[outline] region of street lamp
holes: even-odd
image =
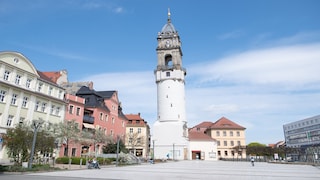
[[[43,120],[41,118],[38,120],[34,120],[32,125],[33,131],[34,129],[33,139],[31,152],[28,166],[29,169],[32,169],[32,165],[34,152],[36,140],[37,134],[37,132],[43,123]]]

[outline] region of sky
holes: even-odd
[[[154,73],[157,63],[157,34],[167,22],[167,13],[170,8],[172,22],[179,34],[182,42],[183,66],[187,71],[185,89],[188,127],[192,127],[204,121],[215,122],[223,116],[246,128],[246,143],[255,142],[270,144],[284,140],[283,125],[292,122],[320,114],[320,1],[316,0],[165,0],[158,1],[149,0],[0,0],[0,51],[13,51],[20,52],[29,59],[39,71],[52,71],[67,70],[69,82],[92,81],[96,91],[117,90],[125,114],[140,113],[152,128],[157,116],[157,91]]]

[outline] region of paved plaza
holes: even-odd
[[[103,167],[100,169],[90,169],[72,170],[53,172],[29,174],[27,176],[32,176],[36,179],[43,179],[44,175],[50,179],[54,179],[50,177],[55,177],[60,179],[64,179],[63,177],[69,177],[65,179],[103,179],[124,180],[150,180],[148,179],[157,180],[182,180],[203,179],[210,180],[208,179],[228,180],[232,179],[243,180],[262,180],[266,179],[275,180],[320,180],[320,168],[308,165],[277,164],[270,163],[256,162],[253,168],[249,162],[231,162],[219,161],[215,162],[203,161],[180,161],[178,162],[172,162],[153,164],[146,164],[131,166],[117,167],[111,166],[107,167]]]

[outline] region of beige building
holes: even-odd
[[[126,125],[126,132],[125,145],[129,150],[131,154],[132,152],[135,156],[140,157],[146,158],[149,156],[150,150],[150,128],[146,121],[145,120],[141,118],[140,113],[136,114],[129,114],[125,115],[128,120],[127,124]]]
[[[59,86],[54,82],[58,80],[53,80],[47,77],[45,73],[38,71],[28,59],[20,53],[14,52],[0,52],[0,139],[2,134],[5,134],[7,129],[14,128],[17,123],[30,123],[34,120],[42,119],[46,124],[53,123],[63,122],[65,114],[65,105],[64,96],[65,92],[64,89]],[[0,161],[4,161],[8,159],[5,149],[0,143]],[[61,70],[60,78],[66,77],[66,72]]]
[[[246,153],[245,149],[246,145],[245,128],[228,119],[224,117],[222,117],[210,126],[208,128],[206,131],[207,135],[208,134],[217,141],[217,153],[219,158],[246,158]]]

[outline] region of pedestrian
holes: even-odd
[[[254,158],[252,156],[250,159],[252,166],[254,166]]]

